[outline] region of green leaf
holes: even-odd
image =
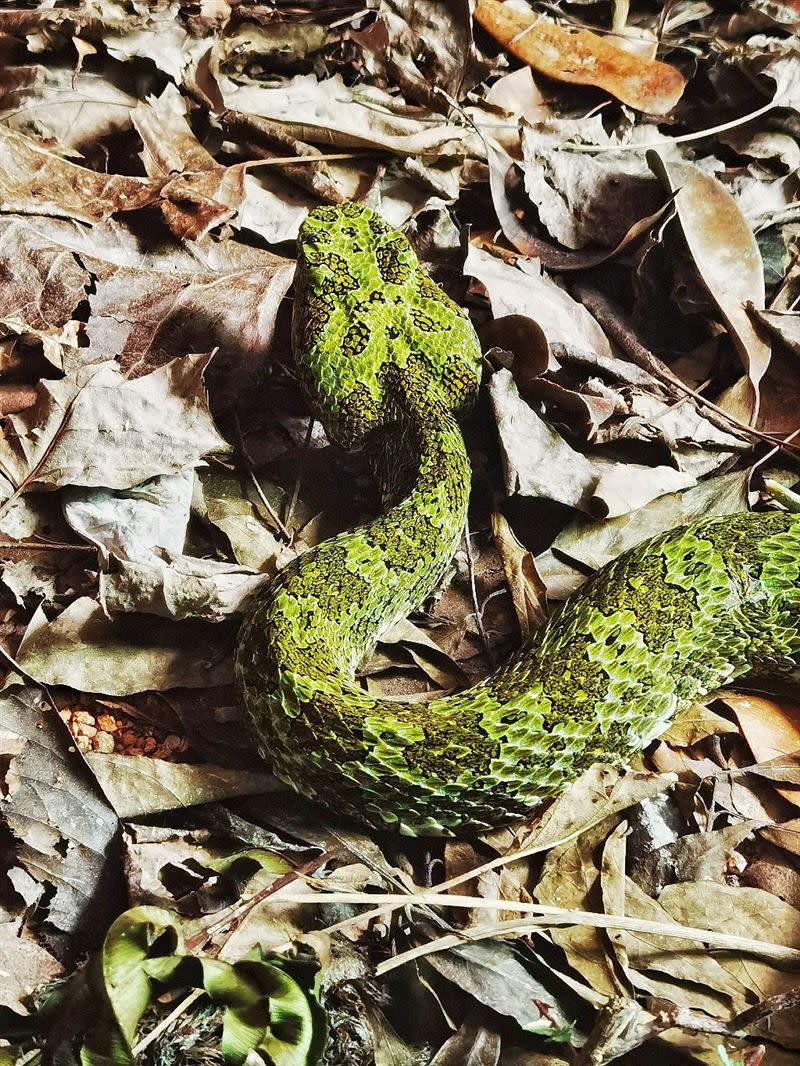
[[[220,1050],[225,1066],[243,1066],[253,1052],[261,1052],[273,1066],[311,1066],[318,1061],[326,1040],[326,1018],[316,996],[317,959],[264,959],[256,952],[233,964],[206,956],[185,955],[179,924],[168,911],[153,907],[138,907],[120,916],[109,930],[101,952],[91,959],[87,967],[57,988],[39,1011],[26,1017],[0,1007],[0,1036],[20,1042],[38,1036],[49,1053],[82,1040],[80,1066],[133,1066],[132,1047],[139,1022],[151,1001],[164,988],[202,988],[213,1002],[224,1009]],[[223,866],[245,859],[282,873],[285,864],[268,852],[257,849],[218,861]]]

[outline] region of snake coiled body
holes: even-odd
[[[367,525],[335,537],[297,558],[270,582],[242,624],[235,665],[242,701],[263,755],[278,775],[301,793],[366,823],[415,835],[481,831],[524,815],[596,761],[619,761],[643,747],[691,702],[745,674],[792,671],[800,649],[800,517],[778,512],[740,514],[677,529],[639,545],[598,572],[499,670],[466,692],[418,704],[373,697],[353,681],[353,670],[383,631],[413,610],[436,588],[463,534],[470,484],[470,468],[457,417],[476,395],[480,373],[480,347],[467,315],[424,274],[407,240],[367,208],[352,204],[314,210],[302,227],[292,335],[299,379],[331,438],[345,446],[380,444],[392,499],[384,513]]]

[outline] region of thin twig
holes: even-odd
[[[160,1022],[132,1048],[132,1055],[136,1057],[156,1040],[198,999],[205,994],[205,988],[196,988],[187,995],[169,1015]]]
[[[437,892],[420,892],[408,894],[377,894],[362,892],[292,893],[291,902],[298,903],[370,904],[379,900],[385,905],[408,906],[418,904],[455,908],[517,911],[535,916],[524,922],[509,921],[440,938],[410,950],[380,964],[375,973],[385,973],[417,957],[461,943],[544,926],[578,925],[600,928],[620,929],[699,942],[719,949],[758,954],[777,961],[800,963],[800,950],[769,942],[672,923],[563,908],[556,906],[471,896],[453,895],[443,896]]]
[[[298,499],[308,451],[311,442],[313,430],[317,419],[311,415],[307,428],[297,476],[294,487],[292,496],[285,517],[285,525],[287,529],[291,530],[292,518]]]
[[[562,150],[569,152],[587,152],[598,153],[636,151],[645,152],[653,148],[666,147],[681,143],[685,143],[708,138],[729,130],[734,129],[766,114],[774,108],[784,106],[784,101],[779,98],[775,98],[756,110],[740,117],[710,128],[676,136],[672,138],[663,138],[646,144],[599,145],[577,144],[564,143],[560,146]]]
[[[793,433],[784,440],[776,442],[775,436],[758,430],[744,423],[686,384],[664,363],[652,352],[643,345],[624,323],[616,310],[603,295],[588,286],[576,286],[575,290],[582,303],[612,340],[620,346],[633,363],[653,376],[679,389],[715,414],[717,418],[709,416],[709,420],[719,428],[727,430],[733,426],[743,433],[764,441],[782,450],[800,453],[800,446],[790,444]],[[720,425],[720,419],[724,420],[725,425]]]
[[[248,452],[237,413],[234,417],[240,452],[243,458],[250,478],[263,505],[279,530],[289,543],[291,539],[291,535],[266,496],[256,476],[253,463]]]
[[[483,622],[482,609],[478,601],[474,564],[474,558],[472,552],[469,525],[467,520],[465,526],[464,539],[472,600],[477,629],[483,643],[490,665],[494,666],[494,658]]]
[[[360,159],[364,153],[351,153],[323,154],[315,154],[280,157],[273,157],[249,161],[240,164],[241,168],[249,170],[258,167],[276,165],[290,165],[331,161]]]

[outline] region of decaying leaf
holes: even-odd
[[[0,730],[3,772],[3,817],[13,837],[14,860],[8,876],[29,906],[44,906],[47,921],[56,929],[83,937],[102,928],[116,909],[111,890],[119,874],[113,843],[118,828],[117,817],[100,796],[75,751],[67,751],[64,728],[44,691],[31,687],[6,688],[0,697]]]
[[[91,223],[100,222],[118,211],[136,210],[158,199],[158,188],[142,178],[97,173],[77,165],[47,149],[34,140],[0,126],[0,197],[5,211],[39,215],[50,215]]]

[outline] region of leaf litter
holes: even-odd
[[[448,292],[469,309],[485,347],[485,392],[465,428],[475,473],[469,529],[439,590],[416,616],[387,633],[358,673],[370,691],[416,699],[471,683],[496,666],[592,571],[647,537],[703,515],[796,505],[800,381],[797,4],[619,4],[374,0],[366,4],[56,3],[0,11],[0,411],[0,647],[7,670],[0,702],[0,1062],[37,1054],[163,1063],[224,1051],[234,1061],[515,1066],[653,1061],[782,1066],[797,1055],[800,940],[800,728],[795,691],[770,691],[763,678],[692,707],[630,768],[595,767],[532,820],[465,842],[376,839],[291,795],[254,759],[230,684],[237,616],[260,585],[299,553],[375,511],[380,503],[362,456],[337,453],[309,419],[293,376],[288,324],[297,227],[313,205],[362,198],[407,232]],[[272,1007],[295,1018],[291,1039],[255,1007],[246,1018],[218,998],[253,999],[256,980],[269,982]]]

